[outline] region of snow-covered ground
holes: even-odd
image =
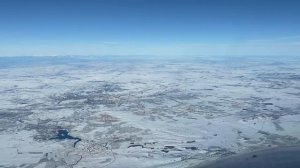
[[[21,57],[11,61],[0,57],[0,167],[52,168],[57,167],[95,168],[108,167],[112,168],[127,167],[186,167],[226,156],[259,149],[300,144],[300,60],[293,58],[278,59],[262,58],[245,59],[239,58],[212,58],[143,59],[130,58],[126,59],[74,58],[55,58],[38,58],[32,63]],[[58,130],[67,130],[70,136],[81,139],[77,144],[75,139],[56,139]]]

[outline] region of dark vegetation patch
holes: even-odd
[[[184,147],[185,149],[194,150],[198,150],[198,147]]]

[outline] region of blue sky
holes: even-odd
[[[130,55],[247,55],[300,55],[300,1],[296,0],[0,0],[0,56],[27,55]]]

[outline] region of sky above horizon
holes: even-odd
[[[74,55],[193,55],[300,55],[300,1],[294,0],[0,0],[0,56],[25,56]]]

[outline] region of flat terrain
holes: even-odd
[[[161,167],[189,167],[243,153],[269,148],[300,145],[300,58],[290,57],[231,57],[196,57],[165,59],[157,58],[147,59],[116,57],[13,57],[0,59],[0,168],[14,168],[18,167],[35,168],[78,168]]]

